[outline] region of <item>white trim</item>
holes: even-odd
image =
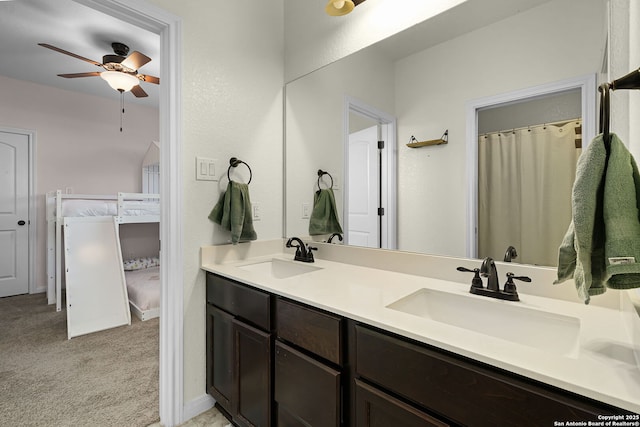
[[[351,96],[345,96],[343,116],[343,156],[344,160],[343,171],[348,171],[349,112],[352,111],[387,125],[388,131],[384,134],[387,146],[383,153],[383,171],[386,175],[386,185],[383,189],[383,200],[387,202],[382,222],[382,233],[381,240],[385,249],[397,249],[397,179],[396,166],[397,148],[396,137],[397,121],[395,117]],[[348,208],[348,186],[343,184],[343,204],[345,212],[343,214],[344,230],[348,230],[348,217],[346,213]],[[345,232],[344,241],[348,245],[348,237]]]
[[[36,185],[37,181],[36,136],[36,131],[28,131],[29,147],[29,238],[29,294],[46,292],[46,285],[40,286],[36,283],[36,267],[38,264],[37,237],[38,233],[37,208],[38,204],[35,198],[37,195],[37,189]]]
[[[209,394],[204,394],[186,403],[184,409],[184,417],[186,421],[193,418],[212,408],[216,402]]]
[[[466,223],[466,258],[477,258],[477,241],[475,237],[477,226],[477,167],[478,149],[477,145],[478,125],[478,111],[482,109],[515,103],[534,98],[575,89],[581,89],[582,133],[583,149],[596,136],[596,74],[590,74],[560,81],[469,101],[466,106],[466,124],[467,176],[468,188]]]
[[[159,111],[160,115],[161,185],[161,218],[160,227],[161,249],[160,253],[161,265],[160,363],[159,403],[161,423],[166,427],[177,425],[183,421],[184,378],[183,355],[184,350],[183,323],[184,278],[183,270],[182,187],[182,99],[181,92],[182,70],[182,23],[179,17],[141,0],[74,0],[77,2],[160,35],[161,41],[160,52],[161,76]]]

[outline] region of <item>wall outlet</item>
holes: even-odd
[[[252,215],[253,221],[257,221],[261,220],[261,215],[260,204],[256,202],[255,202],[253,203],[252,204]]]
[[[302,219],[309,219],[310,217],[311,211],[311,207],[309,203],[302,203]]]
[[[218,179],[216,173],[218,170],[218,160],[214,159],[207,158],[201,157],[196,157],[196,180],[213,181],[217,181]]]

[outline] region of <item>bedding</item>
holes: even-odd
[[[123,262],[123,269],[126,271],[140,270],[148,268],[153,267],[159,266],[159,257],[141,257],[143,258],[138,258],[127,260]]]
[[[128,294],[130,301],[143,311],[160,307],[160,277],[159,266],[149,268],[127,271],[125,271],[125,275]]]

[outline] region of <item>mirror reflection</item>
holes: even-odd
[[[309,236],[309,221],[319,168],[332,174],[336,208],[344,231],[344,243],[442,255],[505,258],[510,245],[516,249],[512,262],[554,266],[559,245],[570,219],[570,193],[582,136],[590,136],[583,129],[594,129],[593,114],[584,118],[584,92],[570,88],[542,94],[531,91],[527,98],[515,102],[505,95],[594,74],[600,70],[605,52],[606,28],[605,0],[585,0],[577,9],[574,1],[552,0],[514,9],[510,16],[483,17],[483,24],[469,25],[474,18],[461,6],[438,18],[436,27],[426,22],[286,84],[286,235]],[[417,148],[407,147],[413,136],[418,141],[436,140],[448,129],[448,143]],[[477,100],[489,100],[474,112],[469,122],[469,105],[479,105]],[[538,148],[550,145],[552,150],[538,154]],[[524,199],[530,206],[517,204],[514,199]],[[544,214],[528,206],[544,207]],[[507,178],[494,177],[508,170]],[[434,35],[434,28],[447,30]],[[378,149],[378,141],[384,141],[384,148]],[[422,30],[431,32],[429,36],[421,36]],[[313,236],[320,241],[329,236]],[[503,147],[515,149],[506,154]],[[468,29],[457,33],[455,27]]]

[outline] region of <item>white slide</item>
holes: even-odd
[[[130,325],[131,321],[126,284],[123,270],[118,227],[113,217],[69,217],[64,219],[64,245],[66,285],[67,330],[69,339],[74,337],[123,325]]]

